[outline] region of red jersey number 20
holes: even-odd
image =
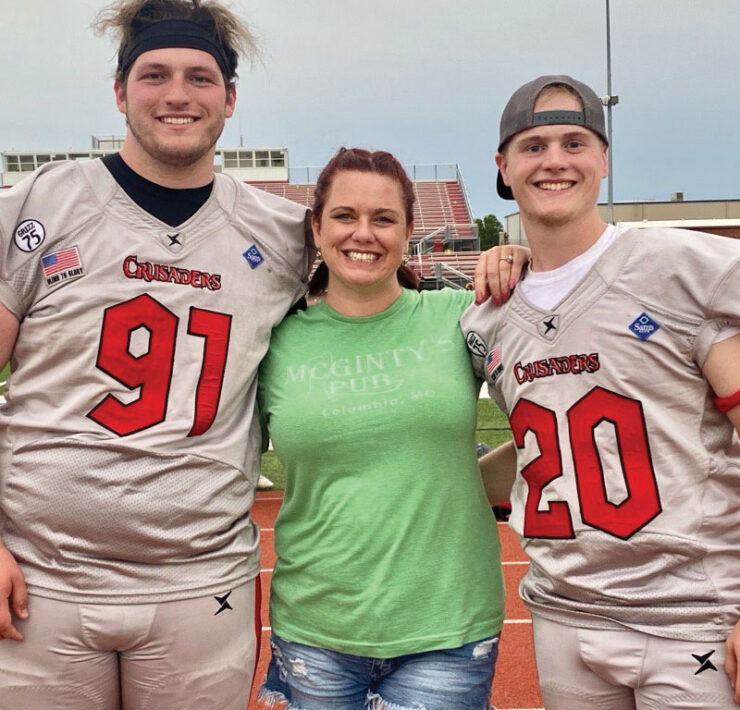
[[[657,516],[662,510],[650,453],[647,430],[640,402],[599,387],[595,387],[568,409],[567,415],[570,449],[582,521],[587,525],[626,540]],[[574,538],[574,532],[569,504],[565,501],[549,501],[546,509],[540,510],[543,488],[563,474],[563,458],[560,450],[557,419],[554,411],[523,398],[515,406],[509,419],[517,448],[523,448],[525,436],[530,431],[535,435],[541,454],[522,469],[522,475],[528,485],[523,533],[526,538]],[[616,437],[627,496],[619,503],[613,503],[608,498],[602,463],[595,436],[595,429],[603,422],[612,423]]]
[[[91,419],[120,436],[125,436],[158,424],[166,418],[169,395],[172,379],[179,318],[160,303],[148,295],[143,295],[107,308],[104,316],[97,362],[98,368],[131,390],[139,389],[139,397],[126,404],[111,394],[106,395],[88,414]],[[218,408],[222,387],[230,335],[231,315],[190,307],[187,335],[204,338],[202,365],[195,392],[193,423],[187,436],[197,436],[207,431],[214,421]],[[148,342],[144,353],[137,355],[131,352],[132,333],[144,329]]]

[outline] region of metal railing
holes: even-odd
[[[455,163],[443,164],[433,163],[427,164],[412,164],[404,165],[406,172],[413,181],[456,181],[459,173],[459,166]]]
[[[417,241],[412,248],[412,254],[416,257],[419,264],[421,264],[421,254],[431,252],[433,247],[433,241],[436,241],[440,234],[445,233],[447,225],[439,227]]]
[[[412,181],[441,181],[457,181],[461,186],[469,214],[471,214],[467,195],[458,164],[454,163],[443,164],[439,163],[420,164],[414,163],[403,166]],[[289,167],[289,182],[314,184],[324,166],[306,166],[304,167]]]
[[[433,251],[433,243],[440,238],[444,243],[454,242],[473,242],[473,247],[472,251],[480,251],[480,243],[478,235],[479,230],[477,225],[473,223],[463,223],[461,224],[453,223],[443,225],[435,229],[415,242],[412,248],[412,254],[420,260],[421,254],[428,253]],[[460,236],[461,230],[470,230],[470,236]]]
[[[464,289],[464,285],[460,285],[459,280],[462,280],[465,283],[471,283],[475,280],[461,271],[443,262],[435,262],[434,267],[435,279],[439,282],[451,287],[459,289]],[[458,281],[447,278],[446,272],[449,272],[457,277]]]
[[[474,215],[471,207],[467,190],[463,177],[458,165],[456,165],[456,179],[459,185],[464,199],[467,212],[471,219],[476,220]]]

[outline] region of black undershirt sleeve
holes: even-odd
[[[102,161],[120,186],[136,204],[157,219],[173,227],[177,226],[185,222],[197,212],[209,198],[213,187],[213,181],[203,187],[178,189],[161,186],[144,178],[130,168],[123,160],[119,153],[103,156]]]

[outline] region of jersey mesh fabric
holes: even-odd
[[[271,621],[274,632],[289,640],[362,656],[387,657],[442,648],[452,648],[499,632],[504,614],[497,528],[483,490],[475,456],[474,435],[478,386],[470,367],[457,320],[473,296],[463,291],[404,292],[388,309],[374,316],[347,319],[321,303],[286,319],[276,331],[261,372],[261,409],[276,451],[287,470],[286,496],[274,528],[277,557],[271,588]]]
[[[258,573],[258,531],[248,516],[259,471],[261,435],[255,412],[257,367],[268,346],[270,330],[304,291],[310,256],[305,245],[305,209],[218,174],[211,197],[195,215],[178,228],[180,245],[171,246],[170,228],[141,210],[125,195],[100,161],[48,165],[0,197],[0,301],[23,320],[12,358],[7,402],[0,410],[0,521],[4,541],[20,562],[35,594],[74,601],[159,601],[207,594],[250,579]],[[76,246],[81,266],[65,278],[50,278],[43,273],[41,258]],[[33,252],[23,251],[13,239],[17,224],[32,219],[43,224],[45,239]]]
[[[700,367],[719,329],[740,324],[740,246],[733,240],[679,230],[628,230],[611,245],[581,282],[550,311],[538,310],[517,291],[505,308],[482,307],[468,310],[461,321],[466,335],[472,331],[501,359],[501,374],[487,367],[488,355],[471,355],[477,372],[488,379],[490,396],[510,415],[515,436],[519,428],[519,467],[530,466],[513,484],[511,522],[532,562],[520,590],[528,606],[539,614],[566,623],[604,628],[622,625],[666,637],[712,641],[722,639],[740,615],[738,584],[740,565],[740,446],[730,421],[716,410]]]

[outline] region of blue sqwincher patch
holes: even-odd
[[[646,340],[656,332],[660,327],[660,325],[648,315],[644,312],[629,325],[629,329],[641,340]]]
[[[246,260],[251,268],[254,269],[262,263],[263,263],[264,259],[256,245],[252,245],[242,254]]]

